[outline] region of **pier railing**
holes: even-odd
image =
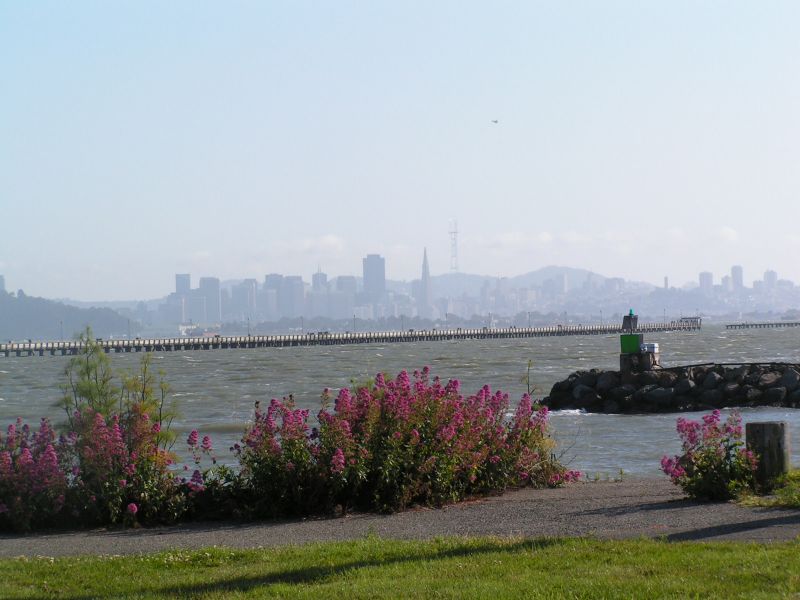
[[[116,339],[98,339],[97,343],[108,353],[157,352],[306,346],[337,345],[375,343],[420,342],[481,339],[498,339],[538,337],[621,334],[624,330],[618,325],[556,325],[544,327],[470,328],[456,328],[378,332],[360,332],[334,333],[324,332],[297,334],[276,335]],[[30,341],[0,343],[0,356],[69,355],[80,354],[85,344],[77,341]],[[695,331],[701,329],[700,321],[681,320],[661,323],[645,323],[638,326],[635,332],[642,333],[673,331]]]
[[[800,327],[800,322],[796,321],[771,321],[769,322],[746,322],[730,324],[726,324],[726,329],[752,329],[775,328],[785,328]]]

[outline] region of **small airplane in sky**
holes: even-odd
[[[499,122],[499,120],[492,120],[491,122],[494,124],[498,124]]]

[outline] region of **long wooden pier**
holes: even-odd
[[[761,322],[747,323],[749,322],[730,324],[726,324],[726,329],[752,329],[775,328],[785,328],[800,327],[800,322],[794,321],[772,321],[770,322]]]
[[[504,339],[540,337],[619,334],[623,332],[619,325],[557,325],[547,327],[467,328],[351,333],[331,333],[325,332],[287,335],[190,337],[147,339],[97,339],[106,353],[157,352],[310,346],[376,343],[420,342],[479,339]],[[0,344],[0,356],[8,357],[12,356],[76,355],[82,352],[84,344],[77,341],[28,341],[30,342]],[[645,333],[675,331],[698,331],[701,327],[701,319],[683,319],[678,321],[640,324],[636,329],[636,333]]]

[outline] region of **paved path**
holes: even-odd
[[[149,552],[173,548],[199,548],[215,545],[242,548],[360,538],[372,533],[385,537],[407,539],[422,539],[440,536],[485,535],[537,537],[550,536],[594,536],[599,538],[662,537],[671,540],[747,540],[763,542],[794,539],[800,536],[800,511],[741,507],[733,503],[699,504],[683,499],[681,492],[665,478],[577,484],[558,489],[514,491],[503,496],[468,502],[439,509],[419,509],[392,515],[353,515],[348,517],[249,524],[207,523],[134,530],[104,530],[24,536],[0,536],[0,556],[36,555],[49,556],[87,554],[124,554]]]

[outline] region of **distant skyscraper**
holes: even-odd
[[[667,276],[665,276],[664,279],[664,288],[665,290],[669,289],[669,280]]]
[[[279,319],[278,302],[278,290],[264,287],[263,286],[258,295],[258,310],[263,319],[270,321],[275,321]]]
[[[700,290],[706,293],[710,293],[713,289],[713,274],[710,272],[701,272],[699,275],[699,284]]]
[[[265,288],[278,290],[281,286],[283,279],[283,275],[273,273],[265,276],[264,285]]]
[[[230,315],[233,319],[240,322],[247,319],[247,286],[242,283],[234,285],[231,289]]]
[[[340,276],[336,278],[335,291],[329,292],[329,316],[335,319],[352,318],[355,300],[358,290],[357,278],[354,276]]]
[[[358,291],[357,280],[355,276],[340,276],[336,278],[336,289],[340,292],[347,293],[355,295]]]
[[[257,294],[257,283],[255,279],[250,278],[245,280],[232,288],[230,312],[233,318],[242,320],[255,317],[257,302],[256,298]]]
[[[303,315],[305,299],[305,287],[301,276],[284,276],[278,296],[278,307],[282,316],[290,318],[295,318]]]
[[[305,315],[312,317],[329,317],[329,288],[326,274],[320,270],[312,275],[312,283],[311,290],[306,297],[306,308]]]
[[[205,299],[205,305],[207,320],[210,323],[220,323],[222,319],[221,308],[220,279],[213,277],[201,277],[199,281],[199,292]]]
[[[322,292],[327,291],[328,286],[327,277],[325,273],[319,271],[312,275],[312,291],[317,292]]]
[[[272,273],[265,276],[263,288],[263,296],[265,301],[264,308],[269,319],[278,320],[283,314],[280,307],[280,291],[283,285],[283,275]]]
[[[721,278],[721,284],[722,288],[725,292],[730,293],[733,289],[731,276],[726,275]]]
[[[207,306],[206,299],[201,289],[191,290],[186,297],[185,307],[187,319],[194,324],[203,324],[208,322]]]
[[[255,316],[257,307],[257,294],[258,284],[256,279],[252,278],[248,278],[243,281],[242,285],[245,286],[246,292],[247,315],[251,317],[251,318]]]
[[[220,290],[220,307],[223,318],[227,318],[231,315],[232,311],[232,305],[231,294],[228,288],[224,288]]]
[[[433,303],[428,260],[426,248],[425,247],[423,255],[422,272],[419,287],[419,294],[417,298],[417,310],[420,317],[429,318],[432,314]]]
[[[777,283],[778,277],[777,273],[772,270],[767,270],[764,274],[764,285],[766,289],[770,290],[775,289]]]
[[[386,289],[385,266],[385,259],[379,255],[374,254],[370,254],[362,260],[363,270],[364,291],[371,302],[379,302],[384,295]]]
[[[186,296],[174,293],[168,296],[165,303],[160,305],[158,308],[161,320],[170,324],[185,323],[187,319],[186,304]]]
[[[743,279],[743,267],[736,265],[731,268],[731,274],[733,290],[738,292],[744,288]]]
[[[353,313],[355,295],[350,293],[337,290],[329,293],[328,314],[331,318],[338,319],[348,319],[352,317]]]
[[[175,274],[175,292],[180,295],[188,295],[190,291],[191,287],[191,278],[190,274]]]
[[[5,283],[4,276],[2,275],[0,275],[0,293],[4,293],[5,291]]]

